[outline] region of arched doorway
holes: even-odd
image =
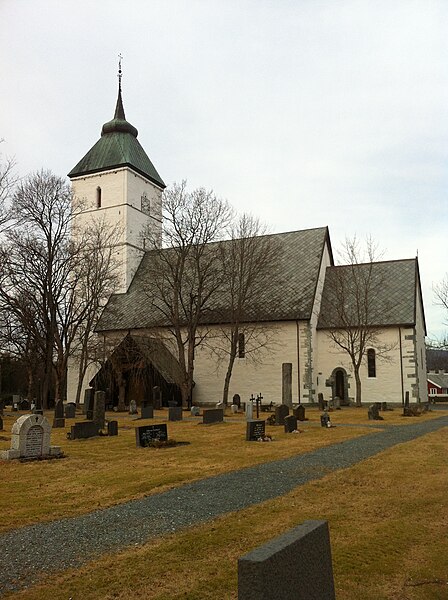
[[[348,390],[349,386],[348,380],[347,373],[345,369],[341,367],[338,367],[333,370],[331,378],[332,386],[332,398],[339,397],[341,406],[348,406],[349,404]]]

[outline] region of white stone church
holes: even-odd
[[[84,198],[86,207],[78,224],[100,216],[120,226],[121,238],[116,250],[120,266],[120,282],[104,311],[96,331],[104,343],[105,360],[101,366],[91,367],[84,383],[106,391],[110,405],[117,405],[119,396],[128,404],[133,398],[138,404],[144,399],[152,400],[155,386],[161,391],[163,404],[180,399],[179,368],[174,347],[147,295],[147,276],[152,258],[151,251],[145,251],[140,233],[149,226],[161,239],[162,223],[162,195],[165,185],[137,139],[138,131],[125,118],[120,87],[114,118],[103,126],[100,139],[69,173],[75,197]],[[331,313],[331,292],[340,267],[334,266],[328,227],[274,234],[279,250],[280,282],[263,292],[257,303],[257,326],[274,332],[259,361],[251,361],[242,343],[232,375],[229,398],[237,393],[244,400],[261,393],[265,403],[282,401],[285,373],[294,403],[316,402],[319,392],[328,400],[337,396],[346,404],[355,398],[354,374],[349,355],[334,344],[328,332],[337,325]],[[412,402],[427,401],[425,343],[425,322],[417,258],[373,263],[373,273],[381,277],[381,290],[375,299],[378,308],[369,324],[376,332],[377,343],[367,349],[360,369],[363,403],[380,402],[403,403],[407,391]],[[218,364],[209,348],[198,346],[195,356],[193,403],[211,404],[221,401],[226,366]],[[76,363],[72,361],[69,371],[68,400],[74,400],[77,378]],[[108,364],[112,358],[121,365],[119,378],[112,376]],[[223,326],[211,317],[203,326],[211,330]],[[388,347],[387,356],[378,350]]]

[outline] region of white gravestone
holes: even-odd
[[[5,460],[20,458],[32,458],[54,456],[62,455],[60,447],[54,446],[50,446],[50,439],[51,427],[49,421],[43,416],[38,414],[22,415],[12,426],[11,449],[6,451],[1,452],[0,457]]]
[[[246,421],[254,420],[253,419],[253,404],[252,400],[249,400],[246,405],[246,410],[245,415],[246,413]]]

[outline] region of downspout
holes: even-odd
[[[301,389],[300,368],[300,340],[299,325],[299,321],[296,321],[297,333],[297,368],[298,390],[298,403],[301,404]]]
[[[403,369],[403,365],[402,346],[401,331],[401,327],[399,327],[399,337],[400,357],[400,361],[401,381],[402,401],[402,405],[404,405],[404,388]]]

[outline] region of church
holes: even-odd
[[[257,300],[256,327],[269,333],[264,351],[257,361],[251,360],[241,338],[230,384],[229,399],[238,394],[243,401],[261,393],[264,403],[315,403],[320,393],[326,401],[338,397],[345,406],[355,401],[356,378],[362,386],[363,403],[380,402],[403,403],[407,395],[413,403],[427,401],[425,342],[426,328],[417,258],[352,265],[335,266],[328,227],[318,228],[272,234],[278,249],[278,272],[281,278],[265,289]],[[152,252],[145,249],[141,232],[150,230],[156,239],[162,239],[162,203],[165,184],[139,142],[137,129],[126,120],[122,105],[121,78],[114,118],[103,125],[100,139],[69,173],[74,197],[83,199],[85,208],[78,218],[78,227],[94,218],[105,218],[110,224],[119,225],[120,237],[115,248],[120,271],[115,293],[110,297],[96,328],[96,335],[103,341],[104,359],[89,369],[83,385],[105,390],[109,406],[126,406],[134,399],[139,405],[144,399],[165,405],[181,402],[180,383],[182,375],[175,346],[170,338],[169,325],[161,319],[149,297]],[[366,337],[361,360],[356,373],[349,353],[340,341],[357,329],[343,317],[359,300],[351,284],[336,297],[342,280],[349,272],[355,279],[364,277],[366,272],[376,281],[375,293],[369,305],[369,315],[363,323],[373,334]],[[197,346],[194,359],[194,385],[191,401],[197,405],[212,405],[222,400],[225,370],[208,344]],[[226,326],[212,311],[198,330],[213,332]],[[67,398],[74,399],[77,379],[77,364],[74,358],[69,367]]]

